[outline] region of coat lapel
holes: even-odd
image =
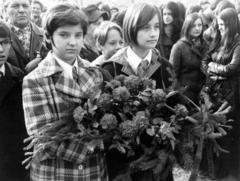
[[[39,51],[39,53],[42,45],[43,38],[43,34],[42,31],[39,30],[36,26],[37,25],[31,24],[31,30],[32,28],[31,35],[31,41],[30,52],[30,56],[29,54],[30,59],[32,59],[36,56],[33,54],[37,51]]]
[[[5,66],[5,76],[1,77],[0,78],[0,107],[4,101],[5,98],[9,93],[16,83],[16,79],[18,78],[17,75],[17,73],[13,71],[13,69],[9,66],[12,66],[6,63]]]
[[[79,104],[79,99],[83,97],[83,94],[79,85],[71,78],[64,75],[62,67],[58,64],[54,57],[53,57],[51,52],[49,52],[44,62],[40,65],[41,67],[41,72],[43,75],[44,76],[51,76],[52,78],[53,84],[50,89],[54,89],[65,98],[68,99],[72,100],[74,102],[78,102]]]
[[[153,50],[151,62],[146,72],[145,76],[146,78],[150,78],[157,70],[161,65],[162,64],[158,61],[158,57],[159,58],[157,54],[153,53],[155,52]]]

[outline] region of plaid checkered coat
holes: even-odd
[[[46,58],[40,63],[37,69],[36,69],[25,77],[23,83],[23,103],[26,127],[29,135],[35,135],[48,123],[53,123],[63,119],[72,119],[73,110],[84,92],[89,90],[98,82],[103,80],[102,74],[100,72],[97,68],[89,68],[87,62],[78,58],[80,81],[79,85],[75,81],[63,75],[63,70],[53,57],[51,51]],[[91,155],[88,154],[87,145],[85,142],[64,141],[60,143],[54,143],[44,151],[40,159],[41,160],[33,159],[30,169],[30,178],[34,181],[108,181],[104,154],[102,152],[98,152]]]

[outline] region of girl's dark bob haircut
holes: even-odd
[[[83,35],[85,35],[87,30],[88,23],[86,15],[80,10],[77,6],[65,3],[64,4],[60,4],[53,7],[48,11],[45,17],[44,28],[48,36],[52,36],[55,31],[60,27],[68,25],[81,25],[83,31]]]
[[[124,37],[124,41],[129,45],[138,45],[137,40],[137,32],[150,21],[156,14],[158,17],[159,23],[160,25],[160,13],[157,7],[153,5],[151,5],[147,3],[134,3],[128,8],[124,17],[123,23]]]
[[[54,32],[60,27],[62,27],[68,25],[80,25],[83,31],[83,36],[85,35],[87,31],[88,23],[87,18],[83,11],[78,8],[77,6],[66,3],[62,3],[64,4],[59,4],[55,6],[50,9],[49,10],[46,15],[43,22],[43,25],[45,32],[46,39],[51,39],[53,35]],[[51,44],[46,41],[45,40],[46,47],[49,49],[52,49]]]

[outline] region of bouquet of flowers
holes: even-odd
[[[53,125],[46,125],[39,134],[25,140],[32,142],[26,147],[26,151],[38,143],[39,147],[29,154],[31,156],[23,162],[30,164],[32,158],[38,155],[42,148],[53,141],[69,139],[83,140],[89,140],[89,149],[93,152],[97,149],[105,150],[107,154],[111,150],[116,150],[126,158],[127,170],[122,176],[129,177],[130,174],[140,171],[151,170],[156,177],[166,178],[166,168],[171,169],[175,160],[184,167],[191,165],[197,171],[201,160],[202,150],[205,138],[213,140],[227,134],[223,127],[225,127],[228,121],[223,115],[228,111],[229,106],[222,107],[214,113],[210,112],[204,105],[209,103],[206,95],[201,107],[199,107],[178,91],[157,89],[155,81],[150,79],[133,76],[128,76],[119,75],[109,82],[105,82],[101,87],[97,86],[87,93],[73,112],[73,120],[71,125],[65,120],[61,120]],[[222,149],[216,144],[219,150]]]

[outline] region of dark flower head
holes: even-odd
[[[96,103],[98,107],[107,109],[107,107],[108,109],[110,105],[111,107],[111,102],[112,96],[110,94],[104,93],[99,97],[100,98],[96,101],[98,102]]]
[[[152,93],[152,98],[154,102],[159,103],[165,103],[167,94],[162,90],[164,89],[155,89],[157,90],[153,90]]]
[[[149,126],[149,120],[146,115],[145,112],[146,111],[139,111],[138,113],[137,111],[135,118],[134,116],[133,121],[135,121],[138,128],[142,128],[147,126],[148,124]]]
[[[116,76],[114,79],[120,82],[121,82],[121,86],[125,85],[124,84],[124,82],[127,76],[121,74],[121,75]]]
[[[184,105],[180,104],[178,104],[174,107],[176,115],[180,117],[186,117],[188,114],[189,113],[187,109]]]
[[[113,90],[112,95],[113,93],[113,97],[115,100],[122,101],[127,101],[129,99],[130,95],[129,91],[128,90],[124,85],[123,87],[119,87]]]
[[[100,124],[103,129],[109,129],[111,130],[116,128],[118,123],[116,116],[112,114],[105,114],[100,121]]]
[[[111,80],[108,84],[107,82],[106,88],[107,87],[109,86],[112,90],[113,89],[117,88],[121,86],[121,82],[117,80],[113,79],[115,80]]]
[[[131,74],[128,78],[127,76],[124,82],[125,87],[126,86],[130,93],[131,92],[133,94],[137,94],[139,90],[139,88],[141,84],[141,79],[139,77],[132,75]]]
[[[119,129],[123,137],[127,138],[131,138],[135,137],[135,136],[137,133],[138,129],[136,123],[136,122],[129,120],[123,122],[119,125]]]
[[[73,115],[74,119],[77,123],[80,123],[83,119],[84,115],[87,113],[86,110],[84,110],[81,106],[77,106],[79,107],[75,108]]]
[[[156,87],[156,81],[151,79],[146,78],[142,78],[141,83],[142,81],[142,89],[144,90],[148,88],[153,89],[157,88]]]
[[[138,98],[141,99],[144,103],[149,104],[151,102],[152,96],[152,89],[148,88],[146,89],[142,92],[139,93]]]

